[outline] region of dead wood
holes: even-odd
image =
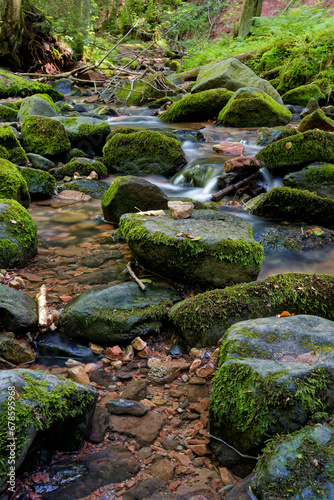
[[[225,196],[236,191],[241,188],[245,186],[249,183],[259,178],[260,174],[258,171],[257,173],[253,174],[247,178],[242,180],[237,183],[230,185],[214,194],[213,193],[210,200],[216,202],[220,200]]]

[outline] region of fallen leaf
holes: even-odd
[[[277,315],[277,317],[290,317],[295,315],[296,314],[291,314],[287,311],[283,311],[282,313]]]
[[[287,142],[286,145],[286,149],[290,149],[292,147],[292,143],[291,142]]]
[[[319,236],[325,232],[320,228],[318,227],[313,229],[313,233],[317,236]]]

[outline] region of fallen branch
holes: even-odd
[[[253,174],[247,178],[242,180],[235,184],[227,186],[227,187],[219,191],[211,196],[211,201],[212,201],[216,202],[220,200],[225,196],[237,190],[260,177],[260,173],[258,171],[257,173]]]
[[[38,304],[38,325],[42,327],[46,327],[47,328],[51,326],[53,322],[53,315],[49,310],[49,308],[47,304],[46,293],[46,286],[42,285],[36,297]]]
[[[131,262],[127,262],[129,263],[126,266],[126,267],[129,273],[131,278],[136,282],[142,291],[146,291],[147,289],[147,288],[144,284],[136,275],[133,271],[131,267]]]

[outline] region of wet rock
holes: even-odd
[[[319,104],[317,100],[313,98],[311,98],[308,102],[305,108],[301,110],[300,115],[300,116],[302,119],[306,117],[308,115],[314,112],[320,108]]]
[[[110,250],[102,250],[98,252],[87,255],[81,259],[81,265],[88,267],[95,268],[99,267],[109,261],[115,259],[122,259],[122,254],[118,250],[114,249]]]
[[[177,344],[176,344],[170,348],[167,352],[167,354],[170,354],[173,359],[177,359],[181,357],[182,357],[183,353],[181,346]]]
[[[182,370],[186,370],[190,367],[189,363],[173,361],[174,362],[158,362],[152,363],[148,376],[151,382],[158,385],[163,384],[169,383],[179,376]]]
[[[146,446],[152,443],[156,439],[161,428],[165,423],[167,418],[165,414],[161,414],[153,409],[141,417],[110,415],[110,426],[114,432],[127,435],[135,438],[142,446]]]
[[[92,374],[90,378],[91,382],[95,382],[100,386],[109,387],[113,382],[112,374],[107,372],[102,368],[95,370]]]
[[[22,122],[25,118],[32,115],[39,116],[49,117],[53,118],[59,114],[57,108],[50,97],[47,95],[35,95],[30,97],[26,97],[23,101],[18,112],[18,121]]]
[[[73,117],[57,117],[57,120],[61,122],[71,143],[72,148],[76,148],[80,149],[90,156],[93,153],[100,154],[105,143],[106,138],[110,132],[110,126],[106,121],[96,118],[85,116],[77,116]]]
[[[106,403],[106,407],[109,413],[116,415],[131,415],[136,417],[140,417],[146,414],[149,409],[136,401],[132,401],[123,399],[116,401],[110,401]]]
[[[42,117],[33,115],[27,117],[23,120],[21,133],[25,150],[30,153],[40,154],[52,160],[63,158],[70,149],[70,143],[63,125],[53,118]]]
[[[106,168],[101,161],[95,159],[83,158],[79,158],[75,157],[77,158],[72,158],[69,162],[55,170],[54,175],[57,180],[61,180],[68,176],[70,177],[77,173],[84,176],[89,176],[93,171],[98,174],[98,178],[107,177],[108,173]],[[67,186],[68,189],[68,183]]]
[[[84,345],[78,343],[68,338],[68,336],[62,332],[58,331],[54,331],[45,334],[38,337],[36,344],[37,348],[38,356],[71,358],[81,361],[87,362],[99,359],[99,356],[94,354],[90,348]]]
[[[137,336],[152,333],[158,329],[161,321],[166,316],[167,308],[179,297],[173,289],[161,286],[148,284],[146,292],[141,291],[136,283],[128,282],[117,285],[90,290],[71,300],[65,307],[60,321],[69,337],[85,338],[94,342],[99,342],[109,345],[120,343],[126,343]]]
[[[294,135],[298,134],[296,128],[291,125],[285,125],[287,126],[267,127],[263,127],[259,129],[258,134],[257,144],[263,146],[270,144],[278,140]]]
[[[17,165],[25,165],[27,161],[27,157],[26,153],[18,140],[14,131],[15,130],[8,126],[0,126],[0,152],[2,160],[7,160],[16,164]],[[3,188],[3,180],[1,184]],[[3,168],[0,169],[3,170]]]
[[[177,496],[185,500],[189,500],[197,496],[203,497],[209,500],[219,500],[220,496],[218,490],[216,479],[218,479],[218,474],[214,471],[207,470],[201,469],[196,469],[195,474],[189,477],[185,478],[175,492]]]
[[[52,175],[45,171],[40,170],[35,168],[21,167],[20,172],[23,177],[26,181],[29,193],[32,200],[37,200],[49,198],[55,191],[56,187],[55,179]]]
[[[205,286],[223,287],[232,282],[248,281],[257,277],[263,258],[263,249],[250,236],[249,226],[247,222],[231,214],[221,213],[211,210],[194,210],[191,218],[180,220],[174,220],[170,216],[152,217],[135,214],[124,214],[120,221],[120,227],[134,256],[143,267],[161,276],[171,279],[176,282],[194,283]]]
[[[70,379],[78,383],[82,384],[89,385],[90,381],[88,376],[83,366],[76,366],[72,368],[69,368],[67,371]]]
[[[303,118],[303,119],[299,125],[297,130],[300,132],[304,132],[308,130],[316,129],[323,130],[329,132],[334,132],[334,121],[327,117],[323,110],[319,109],[310,114]]]
[[[290,90],[285,93],[282,97],[285,104],[305,106],[309,103],[310,99],[314,99],[318,102],[321,101],[325,102],[325,95],[321,91],[318,85],[312,82],[311,84],[300,86]]]
[[[161,458],[154,463],[148,467],[147,472],[155,478],[157,478],[163,481],[163,483],[168,484],[170,483],[174,476],[175,466],[176,465],[169,460],[164,458]]]
[[[0,333],[0,356],[6,360],[12,363],[17,364],[28,363],[36,359],[32,350],[27,341],[23,340],[18,340],[9,336]]]
[[[128,490],[122,495],[124,500],[177,500],[178,497],[175,496],[164,483],[161,479],[155,478],[147,479],[137,484]]]
[[[27,294],[23,292],[14,290],[4,285],[0,285],[0,323],[7,331],[11,331],[17,333],[22,333],[36,326],[38,318],[37,315],[37,303]]]
[[[82,179],[77,179],[58,186],[58,192],[61,193],[65,190],[72,190],[79,191],[85,194],[90,196],[95,199],[101,199],[106,191],[110,188],[106,182],[98,181],[84,178]]]
[[[131,382],[127,385],[122,393],[122,398],[127,400],[131,400],[140,401],[146,398],[147,392],[147,381],[145,380],[136,380]]]
[[[249,500],[250,497],[249,497],[248,493],[251,482],[253,475],[254,474],[250,474],[240,482],[231,490],[226,497],[226,500]]]

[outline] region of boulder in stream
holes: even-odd
[[[110,126],[106,121],[96,118],[85,116],[81,116],[67,117],[62,116],[55,118],[62,123],[65,128],[66,133],[71,143],[72,148],[77,148],[82,150],[88,154],[97,153],[95,154],[100,154],[105,143],[107,137],[110,132]]]
[[[297,130],[300,132],[304,132],[308,130],[315,129],[323,130],[329,132],[334,132],[334,121],[328,117],[327,117],[325,113],[322,109],[319,109],[305,116],[299,125]]]
[[[55,179],[52,175],[45,171],[34,168],[25,167],[21,167],[20,172],[22,176],[26,181],[29,193],[32,200],[38,200],[48,198],[53,194],[56,188],[56,184]]]
[[[12,128],[7,125],[5,126],[0,126],[0,158],[8,160],[19,165],[24,165],[28,162],[27,156],[24,150],[20,144]]]
[[[189,94],[171,105],[165,112],[160,115],[159,120],[166,123],[185,122],[192,122],[203,121],[216,118],[220,110],[224,108],[234,93],[233,92],[223,88],[224,89],[213,89],[193,94]]]
[[[284,126],[270,127],[263,127],[258,130],[258,135],[257,144],[261,146],[265,146],[271,143],[289,136],[298,134],[298,131],[291,125],[289,124]]]
[[[334,311],[332,306],[334,299],[334,279],[333,275],[298,273],[282,273],[256,282],[246,283],[206,292],[179,302],[172,307],[169,313],[169,317],[178,333],[188,346],[195,347],[205,347],[215,345],[231,325],[237,322],[249,319],[273,316],[287,309],[290,313],[318,315],[334,321]]]
[[[3,198],[11,199],[15,200],[19,203],[26,208],[28,208],[30,203],[30,198],[28,189],[26,181],[16,166],[12,163],[4,159],[0,158],[0,199]]]
[[[171,176],[186,164],[185,154],[182,149],[180,141],[169,135],[155,131],[140,131],[130,132],[120,128],[120,131],[116,131],[110,135],[103,149],[103,156],[104,162],[110,173],[115,173],[133,175],[139,175],[143,174]]]
[[[157,285],[147,284],[147,291],[142,291],[134,282],[127,282],[112,286],[105,286],[98,288],[93,288],[73,299],[65,306],[61,318],[61,324],[65,329],[66,334],[71,338],[83,338],[95,343],[101,343],[108,346],[114,345],[119,343],[126,344],[135,337],[159,333],[163,321],[167,316],[168,309],[180,298],[173,288]]]
[[[0,438],[0,448],[2,456],[10,457],[12,461],[6,460],[1,461],[0,474],[0,493],[7,487],[8,472],[10,465],[18,470],[32,446],[38,450],[39,437],[43,432],[43,447],[65,451],[77,451],[86,435],[96,404],[98,392],[91,387],[77,384],[44,372],[23,369],[17,370],[0,370],[0,425],[1,429]],[[14,419],[8,418],[15,412]]]
[[[54,177],[58,180],[62,180],[66,176],[72,176],[76,172],[84,176],[88,176],[93,170],[97,173],[99,178],[107,177],[108,173],[107,169],[101,161],[87,158],[77,158],[72,158],[69,162],[61,167],[56,169],[54,173]]]
[[[226,442],[241,453],[254,456],[260,451],[268,437],[295,431],[306,425],[307,421],[318,412],[334,412],[334,322],[320,317],[309,315],[297,315],[288,317],[270,317],[244,321],[233,325],[226,333],[220,346],[219,362],[214,379],[209,408],[210,432],[213,436]],[[219,441],[213,439],[215,451],[218,457],[220,447],[226,454],[226,446]]]
[[[71,144],[63,126],[57,119],[31,115],[25,118],[22,124],[22,135],[24,147],[27,152],[43,155],[49,159],[56,159],[65,157],[66,153],[70,150]]]
[[[321,101],[325,102],[326,97],[321,91],[319,87],[316,83],[312,83],[300,86],[290,90],[285,93],[282,97],[284,103],[286,104],[302,106],[306,107],[311,98],[317,101]]]
[[[124,214],[120,220],[120,228],[124,235],[130,248],[140,265],[154,273],[180,283],[198,284],[202,286],[223,287],[230,284],[254,280],[257,276],[264,258],[263,247],[253,239],[250,225],[244,220],[234,215],[211,210],[194,210],[191,218],[175,220],[169,215],[154,217],[136,214]]]
[[[167,96],[172,96],[180,93],[180,89],[169,81],[166,78],[163,74],[160,73],[154,74],[147,75],[139,80],[135,80],[131,82],[126,83],[117,91],[115,99],[116,104],[131,106],[131,105],[138,106],[144,105],[149,101],[153,99],[158,99]]]
[[[55,101],[63,99],[64,95],[53,88],[49,84],[38,83],[28,78],[22,77],[8,71],[1,69],[0,72],[0,98],[15,97],[19,96],[22,97],[29,96],[38,93],[45,93],[51,96]]]
[[[21,104],[18,114],[18,121],[22,122],[25,117],[33,115],[39,116],[52,117],[59,115],[57,106],[54,104],[52,99],[46,94],[37,94],[37,95],[26,97]]]
[[[244,87],[239,89],[220,112],[217,119],[217,125],[237,127],[259,127],[266,126],[271,127],[288,124],[292,118],[291,112],[281,104],[277,102],[264,91],[254,87]]]
[[[300,171],[287,174],[283,179],[284,186],[306,190],[320,196],[334,198],[334,164],[319,163],[317,164],[312,164]]]
[[[37,253],[37,227],[32,218],[25,208],[20,205],[16,200],[0,199],[0,268],[12,268],[18,265],[23,265]]]

